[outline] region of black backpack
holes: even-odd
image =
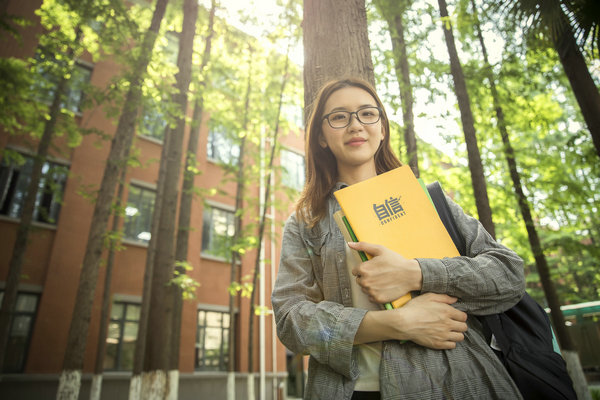
[[[484,332],[489,344],[493,333],[501,351],[493,350],[504,365],[519,389],[524,399],[577,399],[570,376],[567,371],[565,362],[561,355],[554,351],[552,328],[547,314],[538,303],[526,293],[515,306],[503,313],[478,317],[484,328]],[[466,254],[466,244],[464,238],[458,229],[439,182],[435,182],[426,186],[442,222],[448,231],[461,255]]]

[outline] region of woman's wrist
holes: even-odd
[[[394,309],[392,310],[368,311],[365,315],[354,338],[354,344],[359,344],[389,340],[400,340],[407,339],[402,329],[403,324],[403,314],[402,309]]]

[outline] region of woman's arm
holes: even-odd
[[[437,259],[419,258],[415,260],[410,260],[382,246],[365,243],[349,244],[353,249],[366,251],[374,257],[370,260],[361,264],[353,270],[353,275],[358,277],[357,282],[363,287],[363,291],[375,301],[382,303],[389,302],[411,291],[442,293],[458,298],[458,302],[454,306],[458,309],[480,315],[502,312],[511,307],[522,297],[525,289],[522,259],[512,251],[494,240],[477,220],[465,214],[459,206],[448,198],[448,202],[458,226],[466,241],[467,256],[451,258]]]
[[[467,331],[467,314],[458,310],[451,306],[457,299],[446,295],[429,293],[415,297],[400,309],[376,311],[369,311],[363,319],[355,337],[356,344],[387,340],[410,340],[420,345],[434,349],[450,349],[455,348],[457,342],[464,340],[463,332]]]
[[[508,309],[518,302],[525,292],[525,283],[523,265],[523,260],[513,251],[494,240],[484,228],[478,220],[464,213],[460,206],[447,197],[448,202],[458,227],[465,239],[467,257],[446,258],[442,260],[426,259],[418,259],[421,268],[423,279],[422,290],[443,293],[459,298],[456,307],[476,315],[484,315],[502,312]]]
[[[286,222],[283,237],[280,264],[274,289],[272,295],[272,301],[278,336],[284,345],[294,353],[309,354],[320,363],[327,365],[340,374],[352,379],[356,378],[358,374],[357,362],[352,362],[353,343],[356,332],[367,310],[348,307],[338,303],[324,300],[321,284],[314,273],[313,267],[319,270],[323,267],[319,265],[313,265],[321,262],[316,249],[307,246],[300,234],[300,227],[294,215]]]

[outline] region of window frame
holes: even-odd
[[[287,147],[282,147],[280,151],[280,165],[282,169],[281,176],[281,184],[286,187],[298,191],[302,190],[306,181],[306,160],[304,155],[299,152]],[[284,152],[296,156],[303,161],[301,167],[297,164],[294,165],[295,173],[293,178],[289,177],[290,176],[287,172],[288,170],[285,161],[290,159],[284,157]],[[299,177],[303,178],[300,183]],[[289,182],[291,178],[292,182]]]
[[[208,161],[213,163],[234,166],[238,163],[240,151],[240,144],[235,141],[229,134],[230,130],[222,124],[210,124],[207,139],[206,153]],[[218,151],[216,155],[214,149],[220,149],[223,151]],[[229,154],[232,156],[224,156],[224,154]]]
[[[15,307],[18,306],[19,298],[22,296],[35,296],[35,309],[32,311],[13,311],[11,319],[11,324],[9,332],[9,336],[4,360],[2,373],[23,373],[26,365],[29,354],[29,350],[33,333],[37,318],[40,303],[41,293],[39,292],[28,290],[19,290],[17,293],[17,297]],[[15,322],[19,316],[26,316],[30,317],[27,329],[27,333],[23,342],[22,348],[21,361],[19,366],[13,369],[7,370],[7,360],[6,358],[9,352],[9,349],[13,349],[16,347],[10,345],[10,341],[13,336],[12,334],[15,327]],[[0,287],[0,306],[4,298],[5,287]]]
[[[207,231],[205,227],[207,209],[220,211],[231,215],[231,221],[228,221],[227,228],[232,228],[233,230],[232,234],[228,237],[228,248],[232,243],[232,241],[235,236],[235,208],[226,204],[214,202],[215,201],[206,200],[204,204],[203,213],[202,235],[201,242],[201,257],[204,258],[224,262],[231,262],[231,252],[228,252],[226,256],[219,255],[212,252],[212,247],[208,252],[205,248],[206,241],[211,241],[208,243],[213,243],[214,231],[214,224],[212,224],[213,219],[211,213],[211,221],[210,238],[206,238]],[[228,223],[231,222],[231,225]]]
[[[147,232],[151,235],[152,223],[152,218],[156,201],[156,194],[157,190],[155,185],[152,185],[145,182],[132,179],[129,183],[128,187],[127,198],[125,202],[125,210],[127,210],[131,198],[132,188],[140,189],[140,193],[137,196],[143,200],[145,192],[146,193],[152,192],[154,195],[149,215],[145,216],[148,230]],[[128,230],[129,222],[133,219],[125,215],[123,219],[122,238],[124,243],[147,246],[150,240],[150,237],[146,240],[131,236],[128,236]],[[136,210],[145,210],[147,209],[145,201],[141,205],[136,203]],[[140,223],[136,223],[133,228],[139,227]],[[145,232],[144,231],[138,233],[138,235]]]
[[[227,371],[229,359],[229,348],[230,322],[229,320],[230,316],[229,311],[225,307],[208,305],[198,305],[196,312],[196,336],[194,352],[194,367],[195,371],[208,372],[218,372]],[[206,332],[207,328],[213,330],[220,330],[219,338],[220,336],[219,351],[217,357],[206,357]],[[208,313],[215,314],[221,314],[220,322],[219,326],[208,326]],[[211,365],[207,365],[207,360],[214,360],[218,360],[216,368]],[[201,324],[200,316],[201,312],[205,314],[203,324]],[[200,338],[204,340],[200,344]]]
[[[117,372],[120,371],[131,371],[133,368],[133,356],[131,360],[132,362],[131,368],[123,367],[123,347],[124,343],[123,339],[125,335],[125,325],[135,323],[137,327],[135,333],[136,339],[132,342],[134,350],[137,339],[137,335],[139,331],[139,318],[141,311],[141,306],[140,302],[135,300],[115,298],[112,303],[109,318],[109,324],[106,336],[105,351],[103,369],[105,371]],[[110,336],[110,326],[116,323],[119,327],[119,331],[118,340],[116,344],[116,349],[113,368],[108,368],[106,365],[107,360],[109,360],[107,354],[111,345],[108,341],[112,339]],[[138,319],[127,319],[128,307],[138,307]],[[116,304],[124,306],[119,318],[113,318],[113,311]]]
[[[36,194],[34,213],[31,220],[33,224],[54,228],[58,225],[70,172],[70,162],[48,156],[44,162],[42,169],[42,173]],[[17,153],[26,160],[21,166],[13,162],[6,164],[6,154],[0,161],[0,218],[17,221],[21,221],[24,200],[27,195],[35,155],[26,149],[9,146],[5,149]],[[56,167],[64,170],[56,180]],[[50,171],[53,171],[52,180],[48,179]],[[51,189],[53,185],[57,185],[60,189],[56,190]],[[29,168],[24,169],[30,161]],[[23,175],[24,170],[29,175]],[[20,194],[21,198],[16,198]]]
[[[70,111],[78,116],[82,115],[81,105],[85,97],[85,86],[90,84],[95,65],[79,58],[74,61],[74,66],[61,103],[61,107]],[[53,75],[52,71],[48,70],[43,70],[41,64],[36,66],[36,73],[41,79],[33,84],[32,90],[37,93],[36,99],[42,103],[49,105],[52,103],[53,96],[59,81],[60,77]],[[34,56],[36,60],[40,59],[42,54],[46,57],[50,57],[55,58],[53,53],[45,52],[42,48],[38,48]],[[79,71],[84,71],[88,75],[81,80],[72,80],[77,79],[81,76]],[[79,87],[73,88],[74,82]],[[75,102],[71,103],[74,98]]]

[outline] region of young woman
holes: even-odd
[[[293,352],[310,355],[308,378],[304,394],[306,399],[521,399],[517,388],[486,342],[477,318],[467,318],[467,314],[480,315],[502,312],[517,303],[525,291],[522,260],[512,251],[494,241],[477,220],[466,215],[459,206],[449,200],[454,217],[467,243],[468,257],[409,260],[383,246],[367,243],[346,243],[332,216],[339,208],[332,192],[402,165],[391,151],[388,120],[382,104],[373,88],[361,79],[345,79],[327,83],[319,93],[308,125],[306,146],[307,180],[294,214],[287,221],[284,231],[279,271],[272,298],[279,339]],[[412,291],[421,293],[402,308],[384,311],[380,305]],[[365,263],[355,263],[350,249],[367,251],[373,258]]]

